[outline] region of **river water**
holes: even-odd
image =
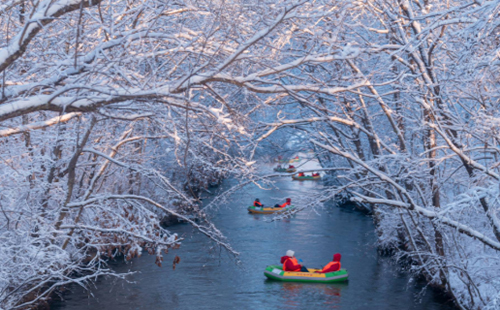
[[[178,250],[171,251],[165,258],[162,269],[154,265],[155,257],[146,255],[127,263],[120,261],[109,263],[116,272],[136,271],[128,279],[131,283],[111,278],[100,278],[90,293],[77,286],[71,286],[63,301],[54,301],[50,309],[107,309],[306,309],[368,309],[375,310],[400,309],[451,310],[455,308],[441,296],[421,283],[413,281],[386,257],[379,256],[374,245],[375,241],[374,228],[371,218],[355,211],[348,207],[340,208],[328,205],[317,212],[301,212],[286,220],[269,223],[270,215],[250,215],[245,208],[258,196],[263,203],[276,202],[276,198],[292,197],[292,200],[321,189],[321,182],[293,181],[288,178],[282,178],[276,182],[277,189],[265,191],[254,185],[248,186],[232,197],[233,204],[220,207],[212,213],[215,224],[227,237],[234,249],[241,253],[238,263],[223,251],[214,250],[206,237],[196,232],[187,224],[181,224],[168,228],[186,239]],[[342,254],[342,266],[349,271],[349,281],[344,284],[310,284],[273,282],[264,278],[263,271],[268,264],[277,264],[288,249],[294,250],[297,257],[304,261],[304,265],[311,268],[325,265],[337,251]],[[170,264],[176,254],[182,259],[174,271]],[[224,187],[229,187],[235,180],[226,180]]]

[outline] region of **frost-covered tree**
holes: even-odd
[[[198,193],[207,183],[230,173],[252,176],[252,163],[245,159],[252,145],[252,113],[272,103],[265,100],[283,93],[287,83],[267,77],[276,72],[291,70],[301,64],[329,61],[324,55],[311,55],[307,46],[291,46],[290,37],[311,35],[307,25],[313,25],[331,12],[331,5],[305,1],[192,1],[142,0],[138,1],[62,0],[13,0],[0,3],[0,146],[0,268],[0,308],[21,309],[42,301],[57,287],[72,282],[84,284],[100,275],[110,273],[103,259],[121,254],[129,260],[145,251],[157,255],[157,264],[161,265],[162,253],[179,246],[181,240],[160,226],[160,218],[166,214],[183,217],[186,212],[197,211]],[[191,224],[217,244],[234,253],[221,234],[209,221]],[[295,88],[319,86],[296,84]]]
[[[342,185],[333,187],[317,200],[322,201],[347,192],[353,201],[366,204],[375,217],[381,249],[398,249],[401,257],[410,258],[415,272],[425,275],[430,282],[446,289],[456,297],[458,305],[464,309],[495,307],[498,303],[500,287],[496,277],[500,274],[498,255],[500,248],[499,193],[498,126],[499,13],[500,1],[406,1],[351,1],[336,19],[324,20],[320,27],[323,32],[312,31],[326,42],[326,38],[332,38],[330,45],[315,47],[346,58],[315,66],[304,65],[295,69],[295,77],[324,82],[322,89],[290,92],[288,97],[296,100],[291,106],[300,111],[293,116],[267,123],[261,138],[266,138],[277,129],[294,128],[307,132],[311,143],[325,167]]]
[[[415,263],[415,270],[455,295],[461,308],[481,308],[498,304],[498,251],[500,247],[500,225],[497,218],[499,189],[498,138],[498,27],[499,1],[429,1],[425,0],[349,1],[294,1],[42,0],[10,0],[0,3],[0,157],[0,260],[8,263],[0,265],[0,306],[19,309],[44,299],[56,286],[75,281],[81,283],[108,272],[102,258],[121,254],[130,259],[145,250],[156,255],[160,265],[163,251],[179,245],[180,240],[159,225],[160,216],[196,210],[199,188],[229,172],[252,180],[253,157],[261,141],[272,141],[274,132],[283,128],[301,131],[301,137],[307,137],[324,166],[343,183],[325,192],[318,202],[347,191],[353,200],[370,205],[376,222],[381,247],[398,249]],[[217,244],[233,251],[220,232],[207,220],[193,225]]]

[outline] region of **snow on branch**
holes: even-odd
[[[102,1],[100,0],[59,0],[54,2],[53,0],[41,0],[32,13],[29,20],[27,20],[21,32],[13,37],[8,45],[0,50],[0,72],[4,71],[6,68],[22,55],[23,55],[32,39],[34,38],[43,27],[50,23],[55,19],[69,12],[75,11],[81,7],[88,7],[96,5]]]
[[[500,243],[494,240],[475,230],[468,226],[444,216],[439,215],[437,212],[426,209],[419,206],[412,206],[409,204],[400,201],[396,201],[387,199],[380,199],[369,197],[355,192],[351,192],[357,197],[351,198],[355,201],[364,202],[374,204],[380,204],[402,208],[409,210],[414,211],[428,218],[436,221],[436,222],[445,224],[456,229],[461,233],[480,241],[485,245],[495,250],[500,251]]]
[[[54,117],[46,121],[37,122],[31,124],[8,129],[0,130],[0,137],[5,137],[14,135],[33,130],[41,129],[61,123],[67,122],[74,118],[81,116],[83,114],[76,112],[72,112],[74,113],[70,113],[60,116]]]

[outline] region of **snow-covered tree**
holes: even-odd
[[[190,219],[182,214],[197,211],[199,192],[207,183],[230,173],[252,177],[252,163],[247,160],[253,149],[254,115],[290,92],[321,89],[324,82],[295,79],[294,67],[327,63],[339,57],[315,48],[316,32],[324,21],[335,15],[335,4],[327,1],[195,1],[141,0],[137,1],[65,0],[10,0],[0,3],[0,146],[0,259],[5,263],[0,266],[0,308],[21,309],[44,300],[56,287],[72,282],[83,284],[103,274],[109,274],[103,259],[121,254],[129,260],[145,251],[157,255],[157,264],[161,265],[162,253],[179,246],[181,240],[160,226],[160,220],[166,213]],[[235,253],[219,231],[206,219],[199,224],[190,222],[217,245]],[[290,80],[277,78],[279,73],[290,74]]]
[[[0,306],[19,309],[44,299],[55,287],[71,282],[83,283],[108,272],[102,258],[121,254],[130,259],[145,250],[155,255],[161,265],[161,252],[179,246],[181,241],[158,224],[164,214],[182,215],[197,209],[199,191],[211,181],[229,173],[252,180],[254,156],[259,145],[274,138],[273,133],[284,128],[298,130],[306,137],[327,170],[342,183],[324,192],[319,202],[347,192],[353,200],[371,206],[382,248],[399,249],[401,256],[412,258],[416,271],[455,295],[461,308],[475,309],[498,304],[500,285],[492,275],[499,276],[500,225],[497,217],[499,192],[498,135],[499,1],[434,0],[340,1],[235,0],[231,1],[107,0],[8,0],[0,3],[0,261],[9,262],[0,266]],[[217,229],[207,220],[192,224],[219,245],[234,252]]]
[[[498,125],[499,83],[499,1],[401,1],[352,1],[337,19],[326,20],[321,25],[324,43],[327,37],[333,38],[331,44],[323,48],[346,58],[315,66],[305,65],[295,69],[295,77],[324,82],[323,89],[289,92],[299,113],[266,124],[262,140],[278,129],[293,128],[307,132],[311,143],[325,167],[342,185],[333,187],[317,199],[322,201],[347,193],[355,201],[369,206],[377,226],[381,249],[400,249],[399,256],[413,260],[415,272],[425,275],[430,282],[446,289],[455,296],[460,307],[467,309],[482,308],[498,304],[500,287],[492,275],[500,274],[497,255],[500,248],[499,195]]]

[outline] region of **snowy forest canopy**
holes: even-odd
[[[199,188],[230,174],[244,182],[261,181],[254,171],[261,145],[277,145],[277,137],[299,133],[328,172],[339,181],[314,200],[323,201],[344,195],[372,210],[381,248],[393,250],[414,262],[412,271],[424,275],[428,281],[449,291],[462,309],[495,309],[500,307],[500,219],[500,152],[499,77],[500,61],[500,1],[367,0],[363,1],[274,1],[64,0],[3,0],[0,5],[0,262],[0,308],[21,309],[43,300],[58,286],[77,281],[82,284],[109,272],[104,259],[122,254],[129,260],[145,251],[156,256],[160,266],[165,254],[183,241],[160,226],[160,218],[169,213],[182,217],[197,210]],[[207,220],[191,224],[218,245],[237,255],[218,229]]]

